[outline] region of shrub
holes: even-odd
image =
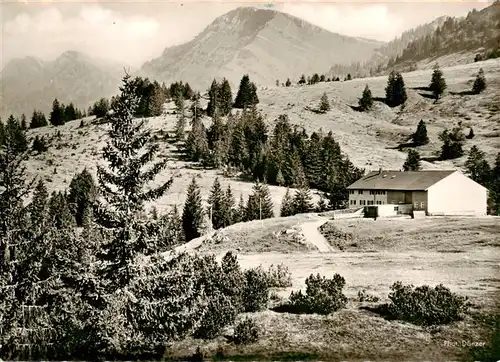
[[[48,150],[48,146],[44,137],[40,137],[37,135],[34,140],[33,143],[32,147],[33,151],[40,153],[44,152]]]
[[[273,287],[278,288],[284,288],[292,286],[291,273],[288,267],[282,264],[277,265],[271,265],[268,270],[267,273],[268,286],[271,288]]]
[[[195,334],[196,338],[211,339],[220,335],[224,327],[233,323],[238,312],[232,303],[231,298],[221,293],[211,298],[206,309],[205,313],[202,318],[200,325]]]
[[[268,278],[266,272],[260,267],[246,270],[244,274],[246,283],[243,293],[243,308],[245,312],[254,312],[262,310],[266,307],[269,299],[269,291]]]
[[[235,327],[234,336],[234,342],[237,344],[245,344],[254,343],[258,341],[259,335],[259,331],[257,325],[251,318],[247,318],[241,322]]]
[[[290,296],[290,305],[296,313],[318,314],[322,314],[326,315],[345,307],[347,299],[342,292],[343,287],[345,286],[345,279],[338,274],[335,274],[332,279],[328,279],[317,274],[316,276],[312,274],[306,279],[306,294],[303,294],[302,291],[296,292],[292,292]]]
[[[446,324],[461,319],[463,313],[467,312],[469,304],[466,297],[460,296],[452,292],[441,284],[437,285],[434,289],[426,285],[421,286],[414,289],[413,285],[404,285],[398,281],[391,286],[389,312],[393,317],[419,325],[427,325]]]

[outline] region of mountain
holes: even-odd
[[[54,97],[64,103],[73,102],[76,107],[83,109],[101,97],[108,97],[116,93],[124,69],[115,64],[99,59],[94,59],[84,54],[74,51],[67,51],[53,61],[44,61],[31,56],[21,59],[14,59],[5,65],[0,75],[0,79],[2,90],[0,97],[0,112],[3,118],[10,114],[19,115],[24,112],[29,119],[34,109],[38,109],[47,114],[50,110]]]
[[[417,62],[429,59],[434,59],[460,53],[470,53],[469,62],[474,61],[474,53],[480,54],[482,58],[497,57],[500,53],[500,14],[500,1],[497,0],[491,5],[479,11],[475,9],[468,13],[467,17],[459,18],[455,18],[449,17],[432,33],[414,40],[408,44],[401,54],[390,61],[387,67],[398,66],[400,67],[411,66]]]
[[[206,89],[215,77],[226,77],[233,85],[237,85],[243,74],[249,74],[251,80],[260,85],[272,85],[278,79],[283,83],[288,77],[297,81],[301,74],[320,73],[326,71],[332,64],[366,60],[384,43],[365,39],[350,37],[332,33],[298,18],[275,10],[240,7],[217,18],[190,42],[177,46],[166,48],[161,56],[144,64],[141,70],[142,74],[158,80],[168,82],[182,80],[198,88]]]
[[[446,16],[440,17],[429,23],[421,25],[413,29],[403,32],[402,35],[378,48],[370,60],[363,62],[357,62],[349,64],[338,64],[331,67],[327,76],[345,75],[349,73],[356,77],[364,77],[372,75],[379,75],[388,69],[396,68],[401,71],[405,71],[431,67],[437,59],[441,65],[453,66],[457,64],[466,63],[474,61],[475,53],[479,53],[483,58],[490,58],[500,56],[500,36],[498,30],[500,26],[500,2],[498,1],[480,11],[473,10],[465,17],[457,18]]]

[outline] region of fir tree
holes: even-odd
[[[213,229],[218,229],[227,226],[227,216],[228,212],[227,209],[227,205],[225,201],[225,195],[217,176],[213,184],[208,200],[209,208],[209,215],[211,215],[211,221]]]
[[[460,157],[463,155],[463,150],[462,145],[463,139],[460,129],[457,128],[451,132],[445,130],[438,136],[443,143],[440,154],[440,158],[443,160],[452,159]]]
[[[491,169],[487,161],[486,161],[484,152],[479,149],[475,144],[470,150],[466,161],[464,165],[470,178],[475,181],[486,187],[489,187],[491,173]]]
[[[243,222],[246,221],[246,207],[244,199],[242,194],[240,194],[240,196],[239,201],[234,214],[233,215],[233,223]]]
[[[352,80],[352,77],[350,73],[349,72],[346,78],[347,82],[348,81]]]
[[[21,115],[20,126],[23,131],[26,131],[28,127],[27,126],[26,117],[24,113]]]
[[[294,209],[294,205],[293,200],[290,194],[289,188],[287,188],[284,196],[281,203],[280,212],[280,216],[283,217],[291,216],[295,214]]]
[[[192,128],[187,138],[185,147],[188,155],[192,161],[203,161],[207,159],[209,155],[209,150],[207,136],[207,132],[205,127],[201,120],[195,120],[192,125]]]
[[[185,132],[186,122],[185,111],[184,100],[182,97],[178,97],[176,103],[176,111],[177,121],[176,123],[174,133],[175,131],[175,137],[178,142],[184,141],[185,137]],[[196,107],[193,115],[196,116]]]
[[[305,84],[306,83],[306,79],[304,74],[302,74],[298,82],[299,85]]]
[[[64,125],[65,121],[64,120],[65,116],[64,115],[64,110],[59,103],[60,102],[56,99],[55,98],[52,105],[52,109],[49,120],[52,125],[57,126]]]
[[[149,109],[148,110],[148,114],[151,116],[161,116],[163,113],[163,106],[166,101],[166,96],[163,90],[159,84],[160,83],[154,82],[150,101],[148,105]]]
[[[440,69],[438,64],[436,63],[434,67],[434,69],[429,87],[429,89],[433,94],[437,101],[440,98],[444,91],[447,87],[442,71]]]
[[[285,184],[285,180],[282,172],[279,168],[276,177],[276,182],[278,185],[279,186],[284,186]]]
[[[100,100],[95,103],[94,104],[90,112],[89,111],[89,115],[93,115],[97,117],[98,118],[102,118],[106,116],[110,108],[110,104],[108,100],[105,98],[101,98]],[[116,109],[117,105],[116,102],[118,102],[118,98],[116,96],[115,99],[115,103],[112,109]]]
[[[71,103],[65,107],[64,110],[64,118],[66,122],[68,121],[72,121],[76,119],[77,119],[77,112],[73,104],[74,103]]]
[[[67,196],[61,192],[53,192],[49,200],[48,207],[49,222],[51,226],[57,229],[70,229],[76,226],[76,221],[72,212],[71,211],[67,201]]]
[[[5,133],[9,133],[9,136],[12,137],[12,144],[15,148],[18,153],[24,153],[28,148],[27,138],[25,132],[22,128],[19,122],[11,115],[10,115],[7,121],[5,128]]]
[[[482,68],[480,68],[475,80],[472,88],[472,92],[475,94],[478,94],[485,90],[487,86],[486,81],[484,74],[484,72]]]
[[[187,191],[187,197],[184,206],[182,217],[182,224],[186,241],[187,242],[202,235],[201,232],[203,221],[204,215],[201,196],[199,187],[196,181],[195,177],[193,177]]]
[[[285,84],[286,88],[287,87],[291,86],[291,82],[289,78],[287,78],[287,80]]]
[[[319,212],[323,212],[327,210],[327,206],[326,199],[323,197],[321,197],[316,208],[316,211]]]
[[[429,141],[427,134],[427,131],[425,123],[422,119],[418,124],[416,131],[412,136],[413,143],[417,146],[426,145]]]
[[[490,197],[492,201],[492,214],[496,215],[500,215],[500,151],[496,157],[494,167],[491,173],[491,177],[490,184],[491,184],[490,189],[491,190]]]
[[[44,182],[40,179],[37,184],[34,190],[33,197],[32,201],[29,207],[30,215],[30,222],[32,230],[35,234],[39,234],[45,229],[47,221],[48,213],[48,207],[49,195],[46,187]]]
[[[48,146],[47,145],[44,137],[43,136],[39,137],[40,136],[36,135],[34,141],[33,140],[32,150],[38,153],[40,153],[44,152],[48,150]]]
[[[30,124],[30,128],[33,128],[44,127],[48,125],[47,120],[46,118],[45,120],[45,115],[40,111],[34,110],[32,115],[31,118]]]
[[[97,189],[93,177],[85,167],[84,170],[79,174],[75,175],[70,183],[68,201],[70,204],[78,226],[83,226],[83,221],[86,210],[92,208],[97,196]]]
[[[373,104],[373,99],[371,91],[368,86],[369,85],[366,85],[361,98],[359,101],[359,106],[361,110],[366,111],[372,108]]]
[[[234,108],[238,108],[243,109],[252,105],[259,103],[257,93],[257,89],[254,83],[250,82],[249,75],[244,75],[241,80],[239,88],[234,104]]]
[[[268,186],[264,184],[257,182],[253,187],[253,193],[249,196],[247,205],[246,210],[246,221],[263,219],[270,218],[274,218],[273,206]]]
[[[307,213],[313,211],[312,197],[310,193],[309,189],[306,185],[302,185],[295,193],[293,199],[293,205],[294,213]]]
[[[201,119],[203,115],[202,108],[200,104],[200,102],[201,96],[199,92],[196,92],[193,96],[192,100],[191,109],[191,119],[190,123],[191,125],[196,121]]]
[[[406,171],[418,171],[421,169],[420,160],[420,154],[415,150],[410,149],[408,152],[407,158],[404,164],[403,165],[403,170]]]
[[[328,97],[326,94],[326,92],[324,92],[322,96],[320,101],[319,110],[324,113],[330,110],[330,105]]]
[[[231,185],[228,185],[224,198],[225,207],[224,208],[226,212],[224,218],[224,227],[226,227],[234,223],[235,217],[236,212],[237,214],[237,210],[235,210],[235,202],[232,190],[230,186]]]
[[[388,78],[388,83],[386,89],[385,88],[386,94],[386,103],[391,107],[395,107],[405,103],[407,99],[407,95],[406,93],[404,81],[402,76],[399,72],[391,71]]]
[[[212,117],[213,117],[215,108],[218,105],[219,101],[220,94],[219,89],[219,85],[215,79],[214,79],[208,92],[209,100],[206,111],[207,116]]]
[[[0,148],[3,144],[6,136],[5,126],[0,117]]]
[[[101,259],[107,262],[103,268],[103,274],[108,290],[113,291],[128,285],[133,275],[133,261],[138,253],[148,253],[157,250],[147,230],[147,221],[143,221],[139,216],[144,210],[144,204],[157,199],[162,196],[171,185],[172,179],[168,180],[156,188],[145,189],[166,166],[166,159],[155,163],[150,168],[145,169],[147,165],[151,163],[159,149],[159,144],[153,141],[150,131],[146,129],[145,120],[133,118],[139,101],[134,84],[130,79],[130,75],[126,74],[123,78],[120,92],[112,109],[113,113],[109,118],[110,123],[109,138],[103,150],[103,157],[108,163],[108,169],[98,166],[98,190],[102,198],[95,212],[96,221],[101,227],[113,230],[113,237],[103,247],[104,253],[100,254]]]
[[[224,78],[218,89],[219,93],[219,111],[221,116],[227,116],[231,112],[233,104],[232,91],[229,82],[226,78]]]
[[[474,134],[473,128],[471,127],[467,136],[466,135],[466,139],[473,139],[475,135]]]

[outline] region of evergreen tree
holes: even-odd
[[[45,116],[41,111],[37,111],[36,108],[33,112],[33,114],[31,117],[30,128],[33,128],[44,127],[48,125],[46,118],[45,120]]]
[[[322,96],[320,101],[319,110],[324,113],[330,110],[330,105],[328,97],[326,94],[326,92],[324,92]]]
[[[156,250],[156,246],[151,238],[147,229],[148,221],[141,218],[145,203],[155,200],[162,196],[171,185],[172,179],[168,180],[156,188],[145,189],[166,166],[166,159],[155,163],[150,168],[145,169],[154,158],[159,148],[158,143],[154,142],[150,132],[146,127],[146,120],[133,118],[139,101],[135,86],[127,73],[123,78],[120,92],[112,109],[113,113],[109,118],[110,123],[109,138],[103,150],[103,157],[108,163],[107,169],[98,165],[98,191],[102,197],[95,213],[96,222],[103,228],[111,229],[113,234],[109,241],[102,247],[104,252],[99,256],[105,262],[102,270],[107,291],[114,291],[129,284],[134,272],[132,264],[138,253],[147,254]]]
[[[183,93],[184,99],[191,99],[193,97],[194,93],[194,92],[190,86],[189,83],[185,83],[183,90]]]
[[[159,219],[158,224],[160,229],[159,236],[159,241],[163,244],[165,248],[184,243],[185,240],[181,217],[178,210],[177,205],[174,205],[169,213],[162,215]]]
[[[64,118],[66,122],[68,121],[72,121],[76,119],[77,119],[77,112],[73,104],[74,103],[71,103],[65,107],[64,110]]]
[[[500,151],[496,157],[494,167],[491,173],[490,197],[492,201],[492,214],[496,215],[500,215]]]
[[[308,188],[307,185],[303,185],[298,188],[294,195],[293,200],[293,209],[295,214],[302,213],[307,213],[312,212],[314,207],[312,203],[312,197]]]
[[[427,134],[427,131],[425,123],[422,119],[418,124],[416,131],[412,136],[413,143],[417,146],[426,145],[429,141]]]
[[[469,131],[469,133],[466,137],[466,139],[470,139],[474,138],[474,132],[472,126]]]
[[[219,85],[215,79],[214,79],[208,92],[209,100],[206,111],[208,117],[213,117],[215,108],[218,105],[219,101],[220,94],[219,89]]]
[[[227,226],[227,217],[228,211],[224,192],[218,179],[218,177],[216,177],[212,186],[210,195],[208,199],[209,209],[209,215],[211,215],[211,221],[213,229],[218,229]]]
[[[76,226],[76,221],[71,211],[67,201],[67,196],[61,192],[53,192],[49,200],[48,207],[49,222],[51,226],[57,229],[70,229]]]
[[[235,202],[232,190],[230,186],[231,185],[228,185],[224,198],[225,207],[224,208],[226,211],[224,218],[224,227],[228,226],[234,223],[235,218],[237,211],[236,209],[235,211]]]
[[[385,88],[386,94],[386,103],[391,107],[395,107],[405,103],[407,99],[407,95],[406,93],[404,81],[402,76],[399,72],[391,71],[388,78],[388,83],[386,89]]]
[[[436,63],[434,67],[434,69],[429,87],[429,89],[433,94],[436,99],[436,100],[440,98],[447,87],[442,71],[440,69],[438,64]]]
[[[203,115],[203,111],[200,102],[201,96],[199,92],[196,92],[193,96],[192,100],[191,109],[191,119],[190,124],[192,125],[195,121],[200,120],[201,120]]]
[[[408,152],[407,158],[404,164],[403,165],[403,170],[406,171],[418,171],[421,169],[420,160],[420,154],[415,150],[410,149]]]
[[[480,68],[475,80],[472,88],[472,92],[475,94],[478,94],[485,90],[487,86],[486,81],[484,74],[484,72],[482,68]]]
[[[287,78],[287,80],[285,84],[286,88],[287,87],[291,86],[291,82],[289,78]]]
[[[48,150],[48,146],[47,145],[44,136],[40,137],[37,135],[36,134],[34,141],[33,140],[32,150],[38,153],[40,153],[44,152]]]
[[[257,93],[257,89],[254,83],[250,82],[249,75],[244,75],[241,80],[239,88],[234,104],[234,108],[238,108],[243,109],[252,105],[259,103]]]
[[[349,72],[346,78],[347,82],[348,81],[352,80],[352,77],[350,73]]]
[[[3,144],[6,136],[5,126],[3,122],[0,117],[0,148]]]
[[[235,223],[242,222],[246,221],[246,207],[244,199],[242,194],[240,194],[239,202],[238,203],[233,221]]]
[[[89,115],[93,115],[97,117],[98,118],[102,118],[106,116],[110,108],[110,104],[108,100],[105,98],[101,98],[100,100],[95,103],[94,104],[90,112],[89,111]],[[115,101],[116,101],[112,109],[116,109],[117,105],[116,102],[118,102],[118,98],[116,97],[115,96]]]
[[[276,182],[278,185],[279,186],[284,186],[285,184],[285,180],[282,172],[279,168],[276,177]]]
[[[225,77],[219,87],[219,111],[221,116],[227,116],[231,112],[233,104],[232,91],[229,82]]]
[[[11,115],[10,115],[7,121],[4,132],[9,133],[10,137],[12,137],[13,146],[17,152],[21,153],[25,152],[28,148],[27,138],[25,132],[22,128],[19,122]]]
[[[470,150],[468,157],[464,165],[470,178],[475,181],[486,187],[490,187],[491,168],[487,161],[486,161],[484,152],[479,149],[475,144]]]
[[[35,234],[39,234],[45,229],[47,221],[48,211],[48,207],[49,195],[46,187],[44,182],[40,179],[37,184],[34,191],[32,201],[29,207],[30,213],[30,222],[32,230]]]
[[[302,74],[298,82],[299,85],[304,84],[306,83],[306,79],[304,74]]]
[[[373,104],[373,99],[371,91],[368,86],[369,85],[366,85],[361,98],[359,101],[359,106],[361,110],[366,111],[372,108]]]
[[[163,106],[166,101],[166,96],[163,89],[161,87],[158,82],[155,81],[153,84],[153,87],[150,101],[148,105],[149,109],[148,110],[149,115],[152,116],[161,116],[163,113]]]
[[[60,102],[56,99],[55,98],[52,105],[52,109],[49,120],[52,125],[57,126],[64,125],[64,118],[65,118],[64,114],[64,110],[59,103]]]
[[[192,125],[192,128],[187,138],[185,147],[188,155],[192,161],[203,161],[208,159],[209,154],[209,150],[207,136],[207,132],[205,127],[201,120],[195,120]]]
[[[318,74],[316,72],[311,78],[311,84],[315,84],[319,82],[320,80],[320,78]]]
[[[84,170],[79,174],[75,175],[70,183],[68,201],[70,204],[78,226],[83,226],[84,217],[86,210],[92,208],[97,196],[97,189],[93,177],[85,167]]]
[[[323,212],[327,210],[327,205],[326,201],[324,197],[321,197],[318,203],[316,210],[318,212]]]
[[[288,187],[284,196],[281,203],[280,212],[280,216],[283,217],[291,216],[295,214],[293,198],[292,200],[289,189]]]
[[[186,122],[185,111],[184,100],[182,97],[178,97],[176,103],[176,111],[177,121],[175,127],[175,131],[174,129],[176,140],[179,142],[184,141],[185,137],[185,132]],[[193,116],[197,116],[196,113],[196,107],[193,114]]]
[[[324,74],[323,73],[320,77],[319,81],[321,82],[325,82],[326,78]]]
[[[184,206],[182,217],[182,224],[186,241],[187,242],[202,235],[201,232],[203,221],[204,215],[201,196],[200,190],[195,178],[194,176],[187,190],[187,197]]]
[[[246,221],[255,220],[270,218],[274,218],[273,206],[268,186],[257,181],[253,187],[253,193],[249,197],[246,210]]]
[[[20,126],[23,131],[26,131],[28,127],[27,126],[26,117],[24,113],[21,115]]]
[[[439,136],[440,140],[444,143],[441,148],[440,158],[443,160],[452,159],[460,157],[463,155],[463,150],[462,146],[463,138],[460,129],[457,128],[451,132],[444,130]]]

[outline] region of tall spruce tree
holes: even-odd
[[[185,137],[186,118],[185,113],[184,99],[182,97],[178,97],[176,101],[176,111],[177,121],[175,127],[175,131],[174,129],[176,140],[179,142],[184,141]],[[196,115],[196,107],[193,114],[195,117]]]
[[[496,157],[494,166],[491,173],[491,182],[490,191],[491,189],[490,197],[492,201],[492,214],[496,215],[500,215],[500,151]]]
[[[64,117],[66,122],[76,120],[77,118],[77,111],[74,106],[72,102],[70,102],[70,104],[65,107],[64,108]]]
[[[27,123],[25,114],[23,113],[21,116],[20,122],[20,126],[23,131],[26,131],[28,127],[27,128]]]
[[[220,115],[222,116],[226,116],[231,112],[233,104],[233,100],[231,87],[228,80],[225,77],[219,87],[219,107]]]
[[[436,63],[433,69],[433,73],[431,79],[430,86],[429,84],[429,89],[433,94],[437,101],[440,97],[441,97],[447,87],[443,74],[437,63]]]
[[[366,85],[364,90],[363,91],[362,96],[359,101],[359,106],[361,110],[366,111],[371,109],[373,105],[373,99],[371,91],[368,86],[369,85]]]
[[[83,226],[84,218],[87,209],[92,209],[97,196],[97,189],[93,177],[85,167],[82,172],[74,176],[70,184],[69,189],[68,201],[76,220],[78,226]]]
[[[407,157],[405,162],[403,165],[403,170],[406,171],[418,171],[421,169],[420,160],[420,154],[415,150],[409,149]]]
[[[248,75],[244,75],[241,80],[239,88],[234,104],[234,108],[243,109],[252,105],[259,103],[257,93],[257,89],[254,83],[250,82],[250,79]]]
[[[30,223],[32,229],[35,234],[39,234],[45,228],[47,220],[48,212],[48,207],[49,195],[46,187],[44,181],[40,179],[37,184],[34,190],[33,197],[32,201],[29,207],[30,215]]]
[[[208,92],[209,100],[206,111],[207,116],[212,117],[213,117],[215,108],[218,106],[219,102],[220,94],[219,87],[220,87],[216,80],[214,79]]]
[[[204,214],[200,190],[195,177],[193,177],[187,191],[187,195],[182,216],[182,224],[186,241],[187,242],[202,235],[201,234],[204,220]]]
[[[52,106],[52,111],[51,111],[49,120],[52,125],[57,126],[64,125],[65,121],[64,109],[61,106],[58,100],[54,99]]]
[[[281,203],[280,210],[280,216],[283,217],[291,216],[295,214],[294,209],[294,205],[292,196],[290,195],[290,191],[288,187],[284,196]]]
[[[224,195],[225,211],[226,211],[224,217],[224,227],[226,227],[234,223],[235,221],[236,212],[234,196],[231,188],[229,184]]]
[[[395,107],[405,103],[407,99],[407,96],[403,77],[399,72],[391,71],[389,75],[388,80],[387,86],[385,90],[386,92],[386,103],[391,107]]]
[[[227,205],[225,201],[225,195],[220,183],[218,177],[216,177],[213,184],[208,200],[209,208],[208,215],[211,216],[211,221],[213,229],[218,229],[227,226]]]
[[[257,181],[253,187],[253,193],[249,196],[246,209],[246,221],[263,219],[270,218],[274,217],[273,205],[270,194],[268,186]]]
[[[163,195],[173,182],[171,178],[158,187],[145,190],[147,185],[167,166],[166,159],[156,162],[146,169],[145,168],[152,163],[159,148],[158,143],[153,140],[150,130],[146,129],[145,120],[134,117],[139,100],[135,87],[128,74],[123,77],[120,92],[112,109],[113,113],[109,118],[110,126],[108,133],[109,138],[103,150],[103,157],[108,163],[108,168],[98,166],[98,190],[101,196],[100,204],[96,209],[95,217],[97,222],[101,227],[112,230],[112,237],[103,247],[103,252],[99,257],[104,261],[103,274],[109,291],[113,291],[128,285],[134,274],[133,263],[138,253],[148,254],[157,250],[147,228],[148,222],[141,218],[145,203],[157,199]]]
[[[490,187],[491,175],[491,168],[485,158],[485,153],[479,149],[475,144],[471,148],[468,154],[468,157],[464,165],[469,176],[473,180],[477,182],[486,187]]]
[[[413,143],[417,146],[426,145],[429,141],[429,139],[427,135],[427,131],[425,123],[422,119],[418,124],[417,128],[415,132],[412,136]]]
[[[487,85],[483,70],[484,69],[480,68],[473,84],[472,91],[474,94],[478,94],[482,92],[486,89]]]
[[[57,229],[70,229],[76,227],[76,221],[74,216],[68,204],[67,197],[66,193],[58,192],[54,191],[49,199],[48,208],[49,222],[51,226]]]
[[[33,112],[33,113],[32,117],[31,115],[30,128],[33,128],[44,127],[48,125],[46,118],[45,120],[45,116],[41,111],[37,111],[36,108]]]
[[[11,115],[10,115],[7,121],[4,132],[8,132],[10,137],[12,137],[12,144],[15,148],[17,152],[21,153],[25,152],[28,148],[28,144],[26,134],[22,128],[18,120]]]

